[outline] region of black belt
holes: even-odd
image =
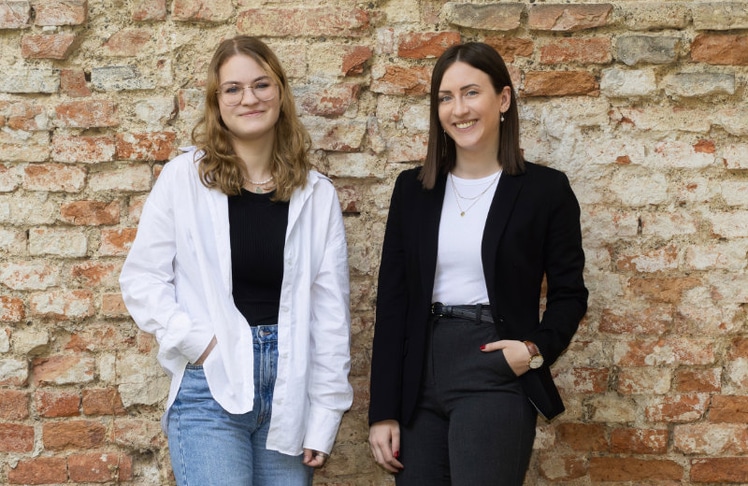
[[[432,304],[431,309],[431,315],[440,317],[469,319],[478,322],[483,322],[494,323],[491,313],[490,306],[481,304],[473,305],[458,305],[448,306],[437,302]]]

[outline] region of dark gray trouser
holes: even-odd
[[[485,353],[480,350],[481,345],[498,340],[498,334],[493,324],[457,318],[434,318],[432,322],[421,393],[417,409],[411,423],[401,429],[400,459],[405,469],[396,475],[396,486],[521,486],[528,467],[535,435],[536,412],[525,395],[519,382],[500,351]]]

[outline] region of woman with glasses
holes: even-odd
[[[534,442],[537,410],[550,419],[565,409],[548,368],[569,344],[587,308],[587,294],[583,279],[584,258],[580,226],[580,209],[566,176],[556,170],[524,161],[520,147],[518,109],[511,78],[501,56],[486,43],[468,43],[448,48],[435,64],[431,81],[429,142],[424,167],[403,171],[395,183],[385,232],[379,278],[371,377],[369,442],[374,459],[387,470],[396,474],[397,486],[522,486]],[[544,286],[546,291],[544,310],[539,317]]]
[[[311,139],[298,118],[286,76],[275,54],[259,39],[241,36],[220,43],[211,61],[207,77],[204,115],[193,131],[195,147],[165,165],[144,206],[136,237],[119,279],[125,304],[139,328],[155,335],[159,345],[158,360],[172,380],[162,426],[167,433],[172,466],[178,485],[310,485],[314,469],[325,464],[343,414],[352,404],[352,389],[349,383],[349,289],[346,242],[340,205],[331,181],[311,169],[307,154]]]

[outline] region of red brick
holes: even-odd
[[[84,389],[82,396],[83,413],[90,416],[95,415],[121,415],[126,413],[119,393],[117,389],[113,388],[93,389]]]
[[[360,90],[360,86],[355,83],[345,83],[331,86],[319,91],[313,90],[298,98],[299,103],[307,113],[318,116],[337,117],[343,115],[348,109],[352,105],[357,102]]]
[[[68,457],[68,469],[70,480],[79,483],[88,483],[93,482],[97,483],[112,482],[118,483],[132,480],[132,458],[126,454],[109,452],[102,451],[84,454],[76,454]]]
[[[593,28],[602,27],[608,24],[613,7],[609,4],[589,4],[585,5],[573,4],[569,5],[557,4],[533,5],[529,7],[528,27],[532,30],[542,30],[571,32]]]
[[[612,60],[611,47],[611,43],[609,38],[591,38],[587,39],[556,39],[541,48],[540,57],[541,63],[546,64],[578,63],[587,64],[604,64],[608,63]]]
[[[109,101],[87,100],[89,101],[75,101],[63,103],[56,107],[56,113],[59,126],[76,128],[113,127],[119,124],[117,113],[116,104]]]
[[[58,450],[70,448],[82,448],[87,449],[100,446],[105,442],[106,429],[100,422],[89,420],[69,420],[62,422],[47,422],[42,424],[42,439],[45,449],[50,450]]]
[[[134,160],[161,161],[165,161],[170,159],[175,149],[176,134],[172,132],[149,132],[147,133],[118,133],[116,136],[116,155],[117,159]]]
[[[102,230],[101,239],[100,253],[111,256],[122,255],[120,256],[125,256],[129,250],[131,245],[134,240],[137,230],[136,228],[125,228],[121,229]]]
[[[29,417],[28,393],[18,390],[6,390],[0,390],[0,420],[17,421],[25,419]]]
[[[35,2],[35,24],[41,26],[81,25],[86,22],[87,18],[88,10],[87,0],[45,0],[42,2]]]
[[[119,201],[106,202],[98,201],[75,201],[69,203],[63,204],[60,209],[61,219],[66,222],[76,225],[88,225],[92,226],[105,225],[114,225],[119,223]]]
[[[652,301],[677,303],[681,301],[683,293],[701,285],[701,279],[694,277],[634,277],[629,280],[628,285],[635,295]]]
[[[228,19],[233,13],[233,8],[231,0],[174,0],[172,10],[172,15],[175,20],[186,21],[222,22]]]
[[[426,67],[413,67],[409,68],[393,65],[386,65],[381,76],[375,77],[372,82],[371,89],[375,93],[398,95],[422,95],[428,93],[430,82],[430,75],[431,69]]]
[[[16,29],[28,27],[31,16],[31,6],[29,1],[23,0],[10,0],[6,1],[0,2],[0,29],[5,30]]]
[[[342,56],[341,73],[347,76],[362,74],[364,71],[364,64],[372,57],[373,53],[371,48],[364,46],[341,46],[342,52]]]
[[[599,96],[599,84],[593,75],[584,71],[535,71],[526,73],[524,87],[521,93],[526,96],[563,96],[582,95]]]
[[[645,407],[645,415],[647,419],[652,422],[663,422],[680,423],[693,422],[703,418],[706,412],[707,404],[706,395],[694,394],[686,394],[682,395],[669,395],[653,401],[653,404]]]
[[[0,296],[0,322],[21,322],[25,317],[25,312],[24,301],[19,298],[1,295]]]
[[[703,139],[694,144],[694,153],[703,153],[714,154],[716,151],[715,141],[711,140],[705,140]]]
[[[591,452],[599,452],[608,450],[608,441],[606,437],[605,428],[603,425],[595,424],[571,423],[562,423],[556,427],[557,437],[559,442],[572,448],[573,450]]]
[[[526,39],[515,37],[490,37],[485,39],[485,43],[489,45],[495,49],[506,63],[514,62],[516,57],[528,57],[532,56],[534,49],[534,43],[532,39]]]
[[[143,52],[144,47],[152,37],[151,29],[124,29],[112,35],[102,46],[105,53],[110,56],[121,57],[133,57]]]
[[[55,192],[79,192],[85,185],[87,171],[83,168],[62,164],[48,163],[46,164],[30,164],[24,170],[24,185],[27,190],[33,190]]]
[[[21,53],[24,58],[31,59],[49,59],[62,60],[67,59],[75,48],[76,35],[71,33],[63,33],[61,34],[31,35],[24,35],[21,40]]]
[[[700,393],[708,393],[719,392],[721,389],[721,368],[705,369],[680,369],[676,372],[673,389],[680,393],[689,393],[693,392]]]
[[[166,19],[167,11],[166,0],[134,0],[132,6],[132,20],[137,22],[152,21],[158,21]]]
[[[106,286],[111,286],[116,285],[118,276],[121,269],[121,265],[117,263],[91,260],[72,265],[70,274],[76,285],[86,288],[93,288],[103,284]]]
[[[34,430],[33,426],[11,423],[0,422],[0,452],[31,452],[34,447]]]
[[[571,382],[565,379],[563,384],[559,383],[559,387],[569,393],[604,393],[608,388],[610,373],[609,368],[596,368],[577,366],[567,371],[571,378]]]
[[[461,42],[461,37],[459,32],[428,32],[426,33],[409,33],[401,35],[398,42],[398,48],[397,55],[402,58],[415,59],[437,58],[448,48]]]
[[[122,325],[116,325],[97,323],[87,324],[85,328],[71,335],[68,342],[64,345],[64,349],[70,351],[77,352],[90,351],[88,352],[105,351],[117,351],[135,346],[136,339],[133,334],[132,330]]]
[[[60,69],[60,92],[70,97],[86,97],[91,95],[91,91],[88,87],[84,71],[76,69]]]
[[[67,355],[55,355],[48,357],[35,359],[32,363],[33,369],[33,380],[37,385],[44,384],[63,384],[89,382],[93,380],[95,371],[95,361],[92,357],[84,355]]]
[[[591,457],[589,463],[589,476],[593,483],[604,481],[664,481],[668,480],[679,481],[684,477],[683,467],[674,461],[666,460],[645,460],[632,457]]]
[[[370,27],[369,15],[365,10],[357,8],[347,8],[336,6],[323,6],[306,8],[273,8],[267,7],[245,10],[238,15],[237,22],[238,33],[259,36],[285,37],[306,36],[329,36],[356,37],[369,33]]]
[[[10,484],[40,485],[43,484],[58,484],[67,483],[67,466],[64,458],[50,457],[39,457],[34,459],[20,460],[16,467],[8,470],[8,480]]]
[[[668,304],[655,304],[643,309],[636,309],[621,315],[616,313],[610,309],[603,309],[599,325],[599,331],[614,334],[630,334],[639,335],[646,334],[661,335],[672,327],[674,310],[672,305]]]
[[[730,360],[745,358],[748,354],[748,338],[741,337],[737,337],[733,339],[733,340],[729,349],[729,356]]]
[[[116,150],[116,144],[114,136],[75,136],[55,134],[53,138],[52,159],[58,162],[75,163],[87,163],[92,164],[102,162],[113,161]]]
[[[9,115],[7,119],[7,126],[15,130],[31,131],[48,130],[46,117],[44,109],[39,103],[18,102],[10,105]]]
[[[129,317],[129,313],[125,305],[121,295],[118,291],[117,293],[106,293],[102,295],[101,313],[105,318],[122,317],[124,318]]]
[[[714,65],[737,65],[744,66],[748,65],[748,35],[698,34],[691,45],[691,59],[698,62],[703,62]]]
[[[711,422],[734,423],[748,423],[748,396],[738,396],[714,395],[712,399],[708,417]]]
[[[76,391],[67,391],[51,389],[38,389],[34,395],[34,403],[37,414],[42,417],[49,418],[80,416],[80,405],[81,401],[80,394]]]
[[[668,430],[660,429],[640,429],[618,428],[611,431],[610,438],[610,452],[617,454],[666,454],[668,445],[669,435]]]
[[[690,478],[693,482],[700,483],[729,484],[744,484],[748,483],[748,457],[728,457],[716,458],[694,459],[691,462]]]

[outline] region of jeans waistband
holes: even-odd
[[[439,302],[431,304],[431,316],[450,318],[459,318],[473,320],[477,323],[483,322],[494,323],[490,306],[481,304],[471,305],[445,305]]]
[[[277,341],[278,337],[278,324],[273,324],[271,325],[263,325],[251,326],[250,328],[252,332],[254,342],[268,342]]]

